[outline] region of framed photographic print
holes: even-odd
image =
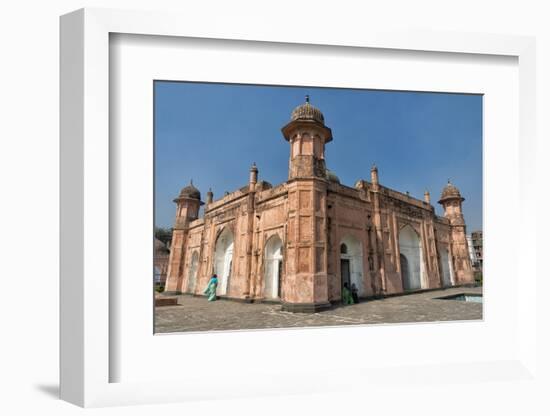
[[[322,326],[354,324],[482,319],[482,95],[305,87],[162,81],[154,82],[155,118],[155,255],[156,287],[155,332],[174,332]],[[409,187],[400,192],[383,185],[385,166],[389,170],[386,181]],[[463,185],[462,192],[449,180],[436,177],[445,171]],[[436,212],[428,189],[437,189],[434,203],[442,206]],[[475,251],[465,224],[474,229]],[[215,198],[213,190],[230,189]],[[211,183],[206,194],[199,189],[206,183]],[[193,178],[182,184],[180,178],[185,177]]]
[[[533,167],[534,43],[530,38],[499,35],[365,31],[328,35],[319,28],[279,31],[275,25],[234,34],[229,23],[206,28],[188,18],[169,14],[86,9],[64,16],[61,21],[62,138],[61,397],[82,407],[266,395],[368,390],[371,394],[410,391],[419,385],[532,380],[536,343],[533,319],[536,309],[528,284],[518,285],[519,271],[535,267],[529,246],[534,218],[525,215],[529,184],[526,174]],[[535,285],[536,272],[521,275],[522,281]],[[520,218],[520,227],[508,227],[510,217]]]

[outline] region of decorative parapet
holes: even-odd
[[[437,223],[448,226],[450,225],[450,223],[449,219],[446,218],[441,216],[436,215],[434,218],[434,221]]]
[[[352,187],[347,186],[339,183],[334,182],[330,182],[328,186],[328,190],[339,195],[361,200],[362,201],[368,200],[368,196],[366,199],[364,193],[362,190]]]
[[[201,218],[194,220],[189,223],[188,227],[189,229],[193,229],[204,225],[204,218]]]
[[[267,201],[287,194],[287,190],[286,183],[282,183],[272,188],[265,188],[265,190],[261,190],[257,195],[257,203],[262,203]]]
[[[416,207],[431,211],[433,212],[435,210],[433,206],[423,200],[418,199],[411,196],[405,193],[404,193],[390,189],[384,186],[380,185],[380,194],[390,198],[394,199],[416,206]]]
[[[210,213],[228,204],[236,201],[245,197],[249,192],[247,186],[235,191],[234,191],[215,201],[209,204],[204,213]]]

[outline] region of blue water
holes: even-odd
[[[483,298],[481,294],[459,294],[457,295],[441,298],[440,299],[456,300],[461,301],[480,303],[484,302],[483,301]]]

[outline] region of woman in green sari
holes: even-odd
[[[216,299],[216,291],[218,283],[218,279],[216,274],[213,274],[206,288],[203,293],[204,294],[208,297],[208,301],[215,301]]]
[[[354,300],[353,298],[347,282],[345,282],[343,287],[342,294],[342,301],[344,305],[349,305],[354,304]]]

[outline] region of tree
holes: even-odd
[[[155,233],[154,231],[155,238],[156,238],[168,246],[170,245],[172,238],[172,231],[174,231],[170,228],[155,227]]]

